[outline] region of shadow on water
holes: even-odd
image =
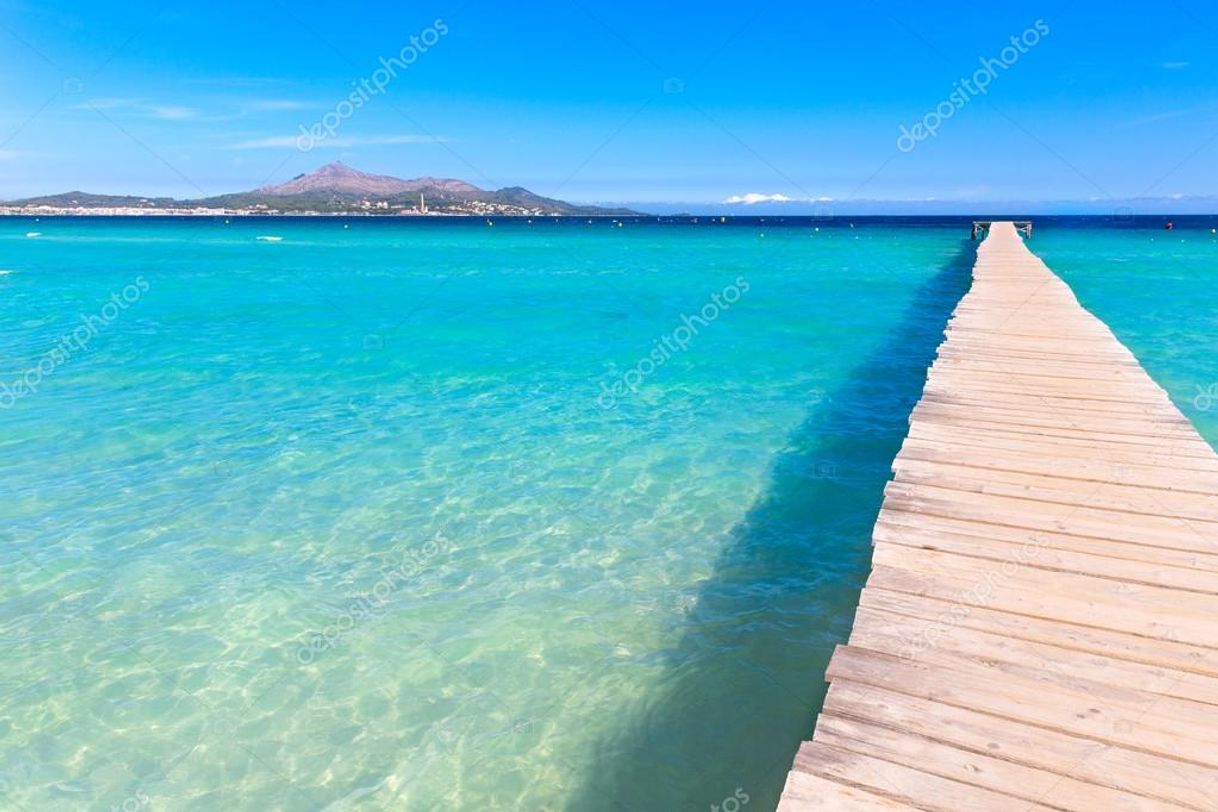
[[[902,322],[832,398],[819,403],[789,439],[788,447],[776,460],[768,490],[736,528],[689,617],[680,643],[666,655],[664,686],[657,696],[643,697],[597,747],[594,764],[567,809],[583,810],[774,809],[798,743],[809,737],[825,692],[823,675],[834,646],[848,637],[860,590],[870,568],[872,528],[890,472],[951,311],[968,287],[976,244],[965,240],[956,257],[918,290]]]

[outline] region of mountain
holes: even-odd
[[[165,208],[181,205],[181,202],[172,198],[162,197],[150,198],[131,195],[109,195],[89,193],[77,191],[22,199],[10,202],[9,206],[34,206],[96,208],[128,207],[133,208]]]
[[[454,193],[479,194],[484,190],[460,180],[429,177],[405,180],[389,176],[370,174],[347,166],[341,162],[332,162],[311,173],[299,175],[286,183],[258,188],[254,193],[278,197],[288,197],[302,194],[331,193],[349,194],[353,196],[386,198],[406,194],[414,194],[431,189]]]
[[[416,214],[424,204],[427,213],[483,216],[604,215],[626,216],[639,213],[629,209],[583,206],[537,195],[522,187],[508,187],[490,191],[458,179],[429,177],[405,179],[359,171],[340,162],[333,162],[283,183],[265,186],[249,191],[191,200],[104,195],[75,192],[18,200],[3,207],[5,211],[43,207],[59,210],[122,210],[135,213],[165,211],[221,210],[239,213],[329,213]]]

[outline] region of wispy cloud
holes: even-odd
[[[144,116],[165,120],[185,120],[199,117],[201,113],[196,109],[180,105],[154,103],[145,99],[124,97],[105,97],[90,99],[80,104],[75,105],[75,109],[108,110],[126,110]]]
[[[76,105],[75,109],[109,110],[168,121],[196,120],[227,121],[269,113],[303,110],[315,106],[307,101],[283,98],[256,98],[249,101],[231,98],[213,99],[209,102],[210,112],[191,106],[135,97],[102,97],[90,99]]]
[[[281,86],[289,84],[289,80],[282,77],[256,76],[230,76],[228,77],[198,77],[183,79],[184,84],[213,87],[234,88],[253,88],[273,86]]]
[[[311,105],[302,101],[287,99],[260,99],[247,103],[248,109],[263,111],[281,111],[306,109]]]
[[[61,160],[66,157],[62,154],[53,152],[24,150],[0,149],[0,161],[47,159],[52,159]]]
[[[74,106],[75,110],[112,111],[118,113],[126,113],[145,118],[155,118],[165,122],[198,121],[213,122],[228,122],[249,117],[256,117],[263,113],[269,113],[302,110],[312,107],[311,103],[294,99],[212,100],[207,111],[191,106],[126,96],[108,96],[83,101]]]
[[[1187,115],[1193,111],[1190,109],[1179,109],[1177,110],[1166,111],[1148,115],[1117,124],[1115,129],[1126,129],[1162,121],[1174,119]]]
[[[722,202],[725,204],[738,204],[751,205],[764,202],[789,202],[793,199],[780,193],[770,194],[769,195],[755,192],[752,192],[741,195],[733,195],[727,198]]]
[[[752,192],[740,195],[732,195],[721,202],[725,204],[735,204],[752,205],[760,203],[781,203],[792,202],[817,203],[832,202],[832,197],[798,198],[793,198],[780,193],[766,194]]]
[[[373,145],[444,143],[450,143],[449,138],[420,135],[386,135],[384,136],[344,137],[329,139],[317,145],[318,147],[339,148]],[[298,148],[298,136],[275,136],[265,138],[248,140],[231,145],[230,149]]]
[[[199,115],[199,111],[188,107],[169,105],[171,106],[151,106],[147,112],[155,118],[169,120],[180,120],[194,118]]]
[[[1162,68],[1170,70],[1178,70],[1189,66],[1191,62],[1185,61],[1168,61],[1161,64]]]
[[[75,105],[75,109],[117,109],[127,107],[132,107],[141,104],[141,100],[136,98],[114,97],[98,98],[90,99],[80,104]]]

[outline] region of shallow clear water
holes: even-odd
[[[0,345],[0,493],[4,493],[0,594],[0,805],[23,809],[650,809],[704,808],[747,795],[750,809],[772,808],[797,742],[810,731],[831,646],[845,638],[870,555],[869,535],[888,472],[947,315],[966,285],[972,246],[961,227],[713,225],[393,224],[386,222],[0,221]],[[1089,236],[1045,233],[1045,251],[1097,310],[1187,399],[1190,384],[1218,379],[1211,354],[1198,363],[1196,329],[1212,330],[1213,310],[1181,297],[1213,266],[1208,242],[1179,249],[1189,272],[1158,303],[1175,320],[1143,325],[1125,278],[1092,273],[1083,261]]]

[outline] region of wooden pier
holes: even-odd
[[[975,241],[979,235],[985,235],[993,223],[992,221],[973,221],[971,236]],[[1012,224],[1017,232],[1029,238],[1032,236],[1032,221],[1013,221]]]
[[[798,750],[780,804],[780,810],[941,810],[945,812],[1012,810],[1218,810],[1218,457],[1104,324],[1081,307],[1068,287],[1025,247],[1012,222],[995,222],[978,251],[972,288],[957,306],[914,413],[874,530],[874,559],[848,644],[837,649],[828,668],[829,690],[812,739]]]

